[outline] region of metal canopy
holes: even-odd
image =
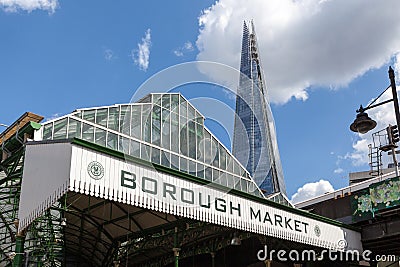
[[[69,193],[66,197],[65,217],[67,223],[64,234],[66,253],[78,256],[87,261],[92,261],[92,266],[109,266],[104,263],[112,261],[115,252],[121,245],[132,237],[139,238],[145,238],[148,234],[161,232],[161,228],[167,230],[176,226],[179,219],[176,216],[145,209],[121,203],[76,193]],[[138,258],[135,260],[142,260],[151,258],[166,252],[162,250],[154,250],[151,254],[145,253],[141,255],[143,259]]]
[[[361,249],[360,233],[343,224],[267,200],[224,188],[217,184],[211,183],[203,184],[204,181],[183,173],[163,167],[125,158],[114,151],[98,150],[96,146],[80,141],[72,141],[72,144],[66,141],[53,143],[33,143],[27,146],[24,177],[22,187],[19,215],[19,231],[23,230],[55,203],[60,201],[65,194],[77,193],[91,197],[87,200],[82,196],[75,201],[67,201],[63,206],[75,209],[73,216],[85,217],[87,212],[91,211],[92,219],[83,225],[86,231],[95,231],[101,226],[108,242],[130,231],[144,230],[166,223],[173,222],[176,216],[219,225],[321,247],[333,249],[341,249],[338,245],[338,239],[345,239],[348,243],[348,249]],[[140,212],[137,208],[145,208],[150,212]],[[107,202],[112,201],[112,205]],[[118,221],[118,226],[114,225]]]
[[[234,250],[231,246],[232,236],[237,235],[244,243],[236,251],[253,251],[252,255],[240,256],[244,262],[256,262],[255,253],[265,245],[275,248],[304,250],[312,248],[317,251],[321,249],[309,245],[268,237],[247,232],[238,231],[231,228],[184,218],[143,208],[135,207],[77,193],[69,193],[64,198],[66,206],[64,212],[67,223],[64,229],[64,245],[67,264],[71,266],[110,266],[120,264],[120,266],[164,266],[173,263],[173,247],[180,247],[180,259],[195,258],[210,265],[213,255],[220,254]],[[232,262],[237,255],[231,255],[227,262]],[[202,257],[198,255],[207,255]]]

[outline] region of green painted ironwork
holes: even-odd
[[[39,266],[62,266],[64,255],[64,239],[63,226],[61,225],[62,217],[62,205],[59,201],[51,208],[45,211],[43,215],[35,220],[30,226],[26,235],[25,250],[30,252],[27,261],[31,264]]]
[[[179,256],[180,248],[177,246],[179,246],[179,242],[178,237],[179,239],[178,233],[178,229],[179,228],[175,227],[174,232],[174,246],[172,250],[174,254],[174,263],[175,267],[179,267]]]
[[[60,216],[62,213],[62,208],[61,203],[58,203],[33,222],[28,230],[17,234],[18,220],[18,212],[21,189],[25,150],[25,143],[29,138],[33,138],[34,131],[40,129],[41,125],[31,121],[16,131],[15,135],[10,137],[6,140],[2,140],[0,151],[1,158],[0,167],[0,266],[13,266],[17,267],[25,264],[37,266],[61,266],[63,258],[63,244],[58,242],[58,240],[63,240],[63,234],[60,225]]]
[[[29,124],[19,131],[16,136],[13,136],[7,140],[3,140],[0,150],[2,156],[0,164],[0,265],[8,266],[12,266],[14,259],[21,263],[22,254],[23,248],[23,241],[17,235],[17,225],[16,221],[18,217],[18,209],[21,185],[23,165],[24,149],[23,144],[19,141],[23,138],[24,134],[29,132],[29,128],[33,132],[33,127]]]
[[[24,257],[24,244],[25,236],[23,235],[17,235],[16,238],[15,253],[15,257],[14,257],[12,266],[15,267],[23,266],[22,265]]]

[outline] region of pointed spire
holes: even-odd
[[[249,29],[245,20],[243,22],[243,36],[245,36],[245,35],[249,34]]]
[[[247,29],[247,25],[245,19],[243,22],[243,29]]]

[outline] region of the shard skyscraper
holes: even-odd
[[[268,195],[279,192],[286,195],[286,191],[277,142],[274,119],[273,118],[268,99],[268,94],[265,82],[263,70],[261,66],[256,36],[253,23],[252,21],[248,23],[244,22],[242,43],[239,84],[236,101],[236,113],[234,129],[233,146],[233,154],[246,168],[250,173],[255,181],[267,196]]]

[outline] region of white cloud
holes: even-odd
[[[189,41],[187,41],[184,45],[184,49],[189,50],[187,51],[192,51],[194,49],[193,44]]]
[[[58,1],[56,0],[0,0],[0,7],[4,9],[7,12],[16,12],[20,10],[24,10],[25,11],[30,12],[37,9],[48,11],[50,13],[54,13],[56,8],[58,7]]]
[[[178,49],[176,50],[173,51],[173,52],[176,56],[181,57],[184,55],[182,51]]]
[[[342,173],[345,171],[341,168],[339,167],[333,171],[335,172],[333,173],[338,174]]]
[[[189,41],[185,42],[183,46],[178,48],[179,49],[174,50],[173,52],[176,56],[181,57],[185,55],[186,53],[191,52],[195,49],[194,48],[193,44]]]
[[[48,122],[46,121],[50,121],[58,118],[62,116],[60,113],[55,113],[53,114],[48,117],[46,117],[45,121]]]
[[[146,29],[148,30],[145,33],[145,37],[142,38],[142,42],[138,44],[138,49],[133,50],[131,54],[133,60],[135,64],[139,66],[140,69],[145,71],[148,69],[149,63],[150,50],[151,42],[151,38],[150,29]]]
[[[369,151],[368,144],[372,143],[372,138],[368,136],[365,136],[365,138],[362,138],[353,143],[353,151],[349,153],[346,154],[344,158],[352,161],[353,166],[361,166],[367,164],[368,164],[368,155]]]
[[[396,54],[400,52],[400,21],[397,16],[400,8],[400,1],[396,0],[381,1],[367,0],[355,0],[351,1],[341,0],[332,1],[308,0],[272,0],[268,1],[260,0],[253,0],[250,5],[247,0],[219,0],[199,17],[200,32],[196,44],[199,50],[197,60],[210,60],[220,62],[238,68],[239,66],[243,20],[254,19],[261,57],[272,102],[279,103],[284,103],[293,98],[305,100],[308,96],[307,89],[311,86],[327,86],[331,88],[338,88],[346,85],[355,78],[362,75],[368,70],[380,67],[387,62]],[[213,75],[210,70],[209,75],[218,81],[218,73]]]
[[[103,53],[104,55],[104,59],[108,61],[110,61],[116,58],[116,56],[114,52],[112,51],[114,50],[109,49],[105,49]]]
[[[324,194],[328,192],[333,192],[334,190],[333,186],[329,183],[331,182],[322,179],[317,182],[311,183],[307,183],[298,189],[296,193],[292,195],[291,200],[292,203],[298,203],[305,200]]]
[[[400,53],[397,53],[395,57],[395,61],[394,66],[393,68],[395,72],[396,84],[399,83],[400,83]]]

